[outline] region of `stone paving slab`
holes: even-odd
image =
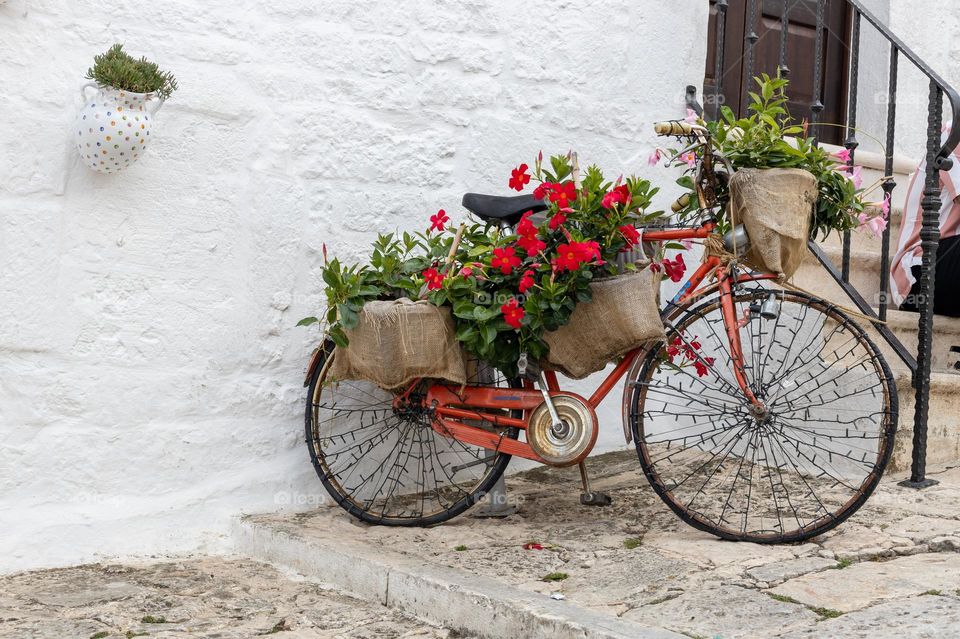
[[[375,603],[360,600],[321,588],[315,584],[289,578],[271,566],[245,559],[204,558],[142,565],[93,565],[25,573],[0,578],[0,637],[7,639],[128,639],[135,636],[166,638],[248,639],[268,635],[286,639],[453,639],[456,635]]]
[[[588,611],[706,639],[741,637],[858,637],[855,623],[841,623],[847,615],[896,615],[897,637],[923,637],[930,620],[910,611],[936,605],[948,612],[955,609],[960,572],[960,469],[933,469],[932,475],[942,483],[924,492],[898,487],[899,476],[888,476],[868,503],[842,527],[804,544],[775,546],[725,542],[684,525],[648,487],[632,450],[589,459],[595,488],[611,493],[615,504],[604,509],[579,506],[577,470],[540,468],[508,477],[508,495],[519,511],[506,519],[480,519],[469,514],[430,529],[377,528],[356,521],[334,506],[296,515],[257,515],[244,523],[304,539],[335,538],[398,554],[402,560],[484,577],[518,590],[560,597],[572,616]],[[567,575],[558,581],[544,581],[551,572]],[[523,548],[528,543],[538,544],[540,549]]]
[[[822,572],[800,576],[772,589],[772,593],[783,597],[787,597],[809,606],[847,612],[863,609],[876,604],[918,595],[932,591],[956,592],[960,587],[960,553],[938,554],[921,554],[881,561],[859,563],[839,571]]]
[[[817,639],[841,637],[848,639],[935,639],[954,638],[960,636],[960,598],[932,595],[911,598],[887,603],[820,622],[814,626],[784,634],[781,639]]]

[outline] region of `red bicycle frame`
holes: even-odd
[[[427,392],[426,403],[435,407],[434,430],[443,435],[476,446],[537,461],[544,462],[526,443],[468,424],[464,420],[482,421],[498,426],[525,429],[531,411],[544,401],[541,391],[526,380],[524,388],[434,385]],[[764,407],[754,394],[747,381],[737,316],[734,308],[732,278],[720,258],[708,255],[671,301],[674,308],[715,290],[719,292],[723,322],[730,347],[736,381],[755,411],[762,412]],[[543,371],[550,396],[565,394],[579,398],[594,411],[632,367],[637,359],[647,354],[647,346],[629,351],[587,400],[561,390],[555,372]],[[708,238],[715,231],[716,223],[710,222],[698,228],[686,228],[644,232],[643,241],[658,242]],[[773,274],[752,273],[737,277],[741,281],[777,279]],[[711,273],[715,275],[716,285],[701,286]],[[522,412],[523,418],[505,416],[503,411]]]

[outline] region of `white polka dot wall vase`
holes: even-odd
[[[150,143],[156,114],[166,99],[178,87],[172,74],[160,71],[155,64],[143,58],[135,59],[123,51],[122,45],[116,44],[103,55],[95,56],[95,64],[87,71],[87,79],[94,80],[81,87],[84,104],[77,117],[74,129],[74,141],[80,157],[88,167],[98,172],[113,173],[123,170],[142,157]]]
[[[112,173],[126,168],[141,157],[149,145],[155,115],[164,101],[149,93],[134,93],[107,86],[100,86],[90,82],[81,90],[86,101],[76,120],[76,145],[83,162],[90,168],[99,172]]]

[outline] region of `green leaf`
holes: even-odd
[[[319,322],[319,319],[316,317],[310,316],[312,317],[306,317],[300,320],[295,326],[309,326]]]
[[[339,348],[347,348],[349,341],[344,331],[339,327],[332,327],[329,332],[329,336]]]
[[[359,322],[359,314],[348,305],[344,303],[340,303],[337,307],[338,314],[341,320],[342,325],[348,330],[357,326]]]

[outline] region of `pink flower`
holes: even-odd
[[[464,277],[469,277],[473,275],[473,270],[471,267],[467,266],[463,268],[462,268],[460,272]]]
[[[698,121],[699,117],[695,111],[691,108],[687,108],[687,115],[684,122],[691,123],[695,123]]]
[[[685,239],[680,242],[683,246],[685,250],[689,250],[692,249],[693,245],[693,241],[689,239]]]
[[[648,165],[653,166],[657,165],[660,161],[662,157],[662,152],[660,148],[655,148],[648,158]]]
[[[840,162],[845,164],[849,163],[851,157],[849,149],[844,148],[832,155]]]
[[[854,167],[847,166],[843,166],[837,169],[840,172],[845,174],[849,173],[848,177],[853,183],[856,189],[860,189],[863,183],[862,172],[863,167],[859,165],[852,166]]]
[[[686,163],[690,169],[696,166],[696,154],[692,151],[690,151],[681,155],[680,156],[680,160],[686,162]]]
[[[883,215],[883,219],[888,219],[890,211],[891,205],[891,195],[888,193],[886,193],[881,208]]]
[[[884,218],[880,217],[873,217],[868,224],[871,231],[875,237],[880,237],[883,233],[887,226],[887,222]]]
[[[856,189],[860,189],[862,187],[863,179],[861,174],[863,166],[856,165],[858,166],[854,166],[851,174],[851,178],[853,182]]]
[[[866,228],[876,237],[880,237],[883,233],[887,226],[887,220],[881,216],[868,217],[862,213],[858,217],[861,228]]]

